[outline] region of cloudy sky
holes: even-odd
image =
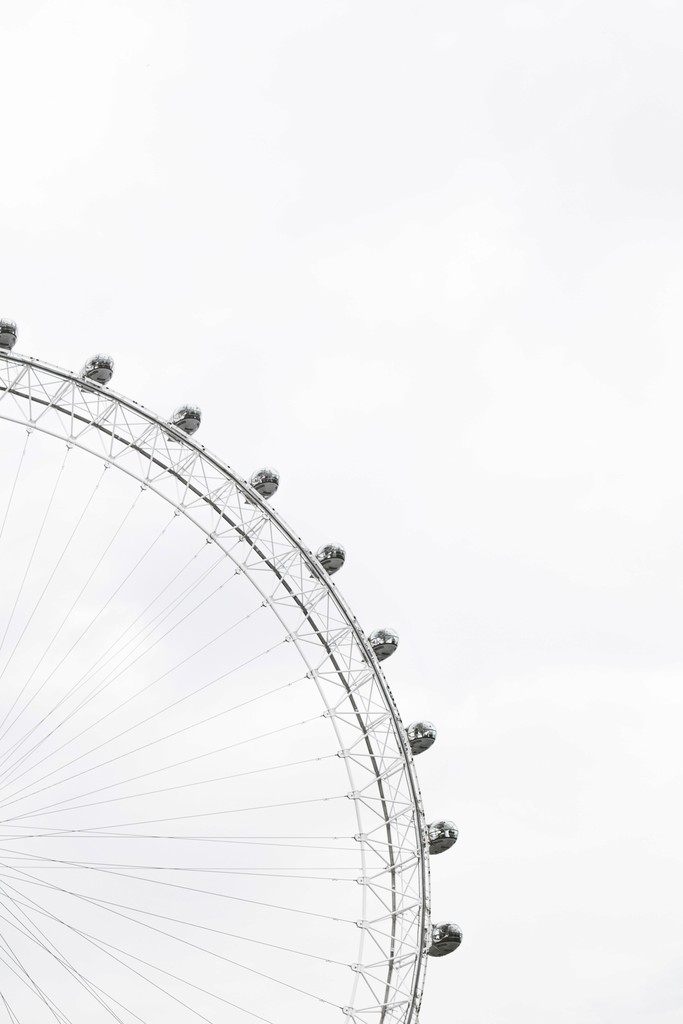
[[[20,322],[18,350],[76,370],[92,351],[109,350],[117,360],[116,389],[164,414],[186,398],[203,407],[202,442],[242,473],[272,463],[283,474],[277,509],[312,546],[338,538],[349,550],[341,588],[367,630],[388,622],[401,633],[401,649],[386,671],[405,720],[429,716],[439,727],[439,743],[417,763],[428,817],[453,817],[462,831],[456,848],[432,864],[435,919],[455,919],[466,935],[457,955],[430,964],[421,1024],[455,1018],[471,1024],[673,1023],[681,1013],[681,647],[683,478],[680,470],[683,252],[683,10],[672,0],[486,0],[482,3],[327,0],[4,2],[1,6],[0,314]]]

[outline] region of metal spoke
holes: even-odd
[[[428,897],[425,824],[409,743],[372,647],[322,564],[258,492],[177,426],[88,379],[0,349],[0,430],[27,429],[18,463],[8,443],[4,456],[11,487],[0,530],[3,546],[27,506],[22,546],[11,552],[14,587],[3,615],[5,654],[0,679],[10,694],[0,712],[0,994],[7,1019],[69,1022],[80,1016],[79,992],[94,1024],[158,1019],[214,1021],[226,1013],[272,1024],[305,1018],[315,1001],[320,1024],[343,1017],[348,1024],[416,1024],[424,976]],[[56,479],[53,472],[55,444],[69,447]],[[79,497],[70,508],[65,493],[72,485]],[[31,481],[23,483],[28,450]]]

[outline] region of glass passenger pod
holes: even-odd
[[[110,382],[114,373],[114,361],[112,357],[105,353],[98,353],[90,358],[83,367],[81,375],[99,384],[103,385]]]
[[[382,628],[374,631],[368,638],[378,661],[383,661],[394,653],[398,647],[399,639],[398,635],[395,630],[388,628]]]
[[[250,482],[251,485],[263,498],[268,499],[274,495],[278,489],[280,481],[280,476],[276,469],[268,468],[262,468],[251,475]]]
[[[462,941],[462,932],[457,924],[450,922],[442,922],[437,924],[433,925],[431,937],[432,941],[430,946],[427,952],[429,956],[436,957],[444,956],[452,952],[459,947]]]
[[[417,755],[429,749],[435,742],[437,735],[437,730],[433,723],[428,721],[418,721],[410,724],[407,729],[407,735],[410,747],[413,755]]]
[[[201,411],[198,406],[189,404],[178,407],[174,412],[171,419],[172,424],[182,430],[189,435],[195,434],[201,423]]]
[[[0,349],[12,350],[16,343],[17,337],[17,324],[10,320],[0,319]]]
[[[346,558],[346,552],[343,546],[331,543],[323,546],[318,549],[316,556],[319,561],[328,574],[332,575],[341,569],[345,562]]]
[[[446,851],[452,847],[456,842],[458,837],[458,829],[452,821],[448,820],[439,820],[430,824],[428,828],[428,837],[430,854],[435,855]]]

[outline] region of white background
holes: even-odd
[[[245,475],[266,463],[282,472],[277,508],[311,546],[338,538],[349,550],[341,588],[367,629],[389,623],[400,631],[401,648],[386,670],[405,720],[430,717],[439,725],[438,745],[418,763],[428,817],[453,817],[462,831],[456,848],[432,863],[434,917],[458,921],[466,938],[455,956],[431,963],[421,1023],[544,1024],[549,1021],[672,1024],[681,1013],[681,598],[681,290],[683,283],[683,9],[665,0],[452,3],[158,0],[6,3],[1,12],[0,315],[19,321],[18,350],[76,370],[93,351],[110,351],[117,360],[116,389],[160,412],[194,399],[205,411],[201,440]]]

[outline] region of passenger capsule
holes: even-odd
[[[459,947],[462,941],[462,932],[458,925],[450,922],[442,922],[432,926],[431,935],[431,944],[427,951],[428,955],[434,957],[439,957],[444,956],[452,952]]]
[[[378,661],[383,661],[395,652],[398,646],[399,640],[398,634],[392,628],[383,628],[374,631],[368,638]]]
[[[198,429],[201,423],[201,411],[199,407],[195,405],[182,405],[175,410],[171,419],[172,424],[182,430],[189,435],[194,434]]]
[[[110,382],[113,376],[114,370],[114,361],[112,357],[104,353],[98,353],[87,361],[82,370],[81,375],[100,384],[106,384]]]
[[[427,750],[434,744],[438,732],[432,722],[426,721],[418,721],[410,724],[407,729],[407,736],[411,750],[413,755],[417,755]]]
[[[434,855],[444,852],[451,848],[456,843],[458,836],[458,829],[452,821],[448,820],[441,820],[433,822],[429,825],[428,830],[429,852]]]
[[[17,337],[17,326],[15,322],[10,320],[0,319],[0,349],[12,350],[16,343]]]
[[[316,556],[328,574],[332,575],[341,569],[345,562],[346,558],[346,552],[343,546],[336,544],[326,544],[318,549]]]
[[[268,499],[274,495],[278,489],[280,480],[279,472],[271,468],[262,468],[251,475],[250,482],[251,485],[263,498]]]

